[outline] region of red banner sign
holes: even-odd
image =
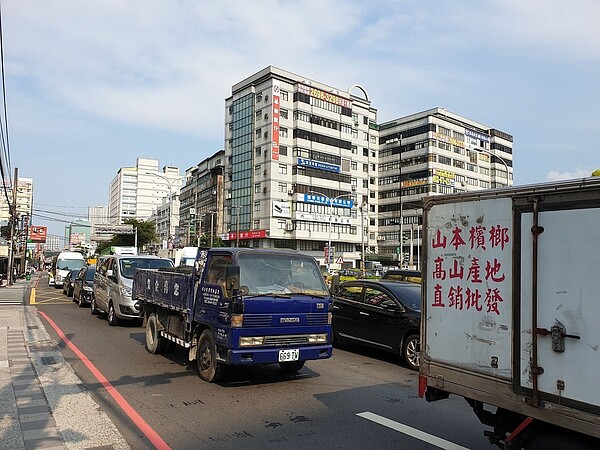
[[[239,240],[256,239],[266,238],[267,234],[266,230],[252,230],[248,231],[241,231],[239,234]],[[229,241],[236,240],[237,236],[236,237],[236,232],[230,232],[224,235],[224,239]]]
[[[47,227],[41,226],[30,226],[29,229],[29,238],[30,242],[40,243],[44,243],[46,242],[47,232]]]

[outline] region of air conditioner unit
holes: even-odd
[[[263,189],[263,193],[265,193],[266,195],[267,191],[267,187],[264,187]]]
[[[268,173],[267,169],[264,170],[264,175],[266,176]]]
[[[288,190],[288,194],[291,195],[295,194],[294,193],[294,191],[295,190],[292,189]]]
[[[226,197],[227,199],[231,199],[232,197],[232,193],[230,192],[228,192]]]
[[[354,122],[355,127],[356,126],[359,126],[359,122]]]
[[[293,231],[294,227],[292,222],[291,221],[287,221],[285,226],[285,230],[288,231]]]

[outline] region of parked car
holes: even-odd
[[[63,280],[63,294],[67,295],[69,297],[73,295],[73,283],[77,274],[79,269],[71,269],[73,270],[69,270],[68,274],[66,276]]]
[[[73,284],[73,301],[77,303],[81,307],[91,303],[91,301],[93,294],[93,285],[96,266],[94,265],[90,265],[79,269],[79,270]]]
[[[332,312],[333,344],[343,339],[366,345],[397,354],[402,357],[412,370],[418,370],[420,361],[421,285],[405,282],[367,280],[361,279],[340,284],[339,288],[333,299]]]
[[[396,281],[406,281],[414,283],[420,284],[422,280],[422,275],[421,271],[413,270],[395,269],[391,269],[386,271],[381,279],[383,280]]]
[[[140,256],[130,255],[112,255],[99,258],[94,278],[93,293],[90,305],[91,313],[96,314],[101,311],[106,314],[109,325],[113,326],[124,320],[142,320],[140,306],[132,300],[132,289],[133,275],[137,269],[155,269],[174,266],[172,260],[149,255]]]

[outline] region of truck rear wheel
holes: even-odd
[[[205,381],[210,382],[216,382],[220,380],[224,370],[224,366],[217,361],[216,347],[212,333],[209,329],[205,329],[202,333],[198,341],[198,346],[196,358],[199,376]]]
[[[146,347],[147,351],[153,354],[160,354],[164,353],[168,346],[169,341],[160,335],[159,326],[159,322],[157,317],[155,313],[151,313],[147,320],[145,335],[146,335]]]

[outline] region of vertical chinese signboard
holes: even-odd
[[[277,80],[273,80],[272,91],[272,128],[271,132],[272,138],[272,160],[279,160],[279,153],[280,121],[280,82]]]
[[[435,333],[427,334],[427,347],[432,359],[507,378],[511,376],[511,349],[512,309],[510,303],[512,296],[512,253],[513,239],[511,198],[496,198],[495,199],[434,204],[427,214],[427,267],[426,304],[427,330],[435,329]]]

